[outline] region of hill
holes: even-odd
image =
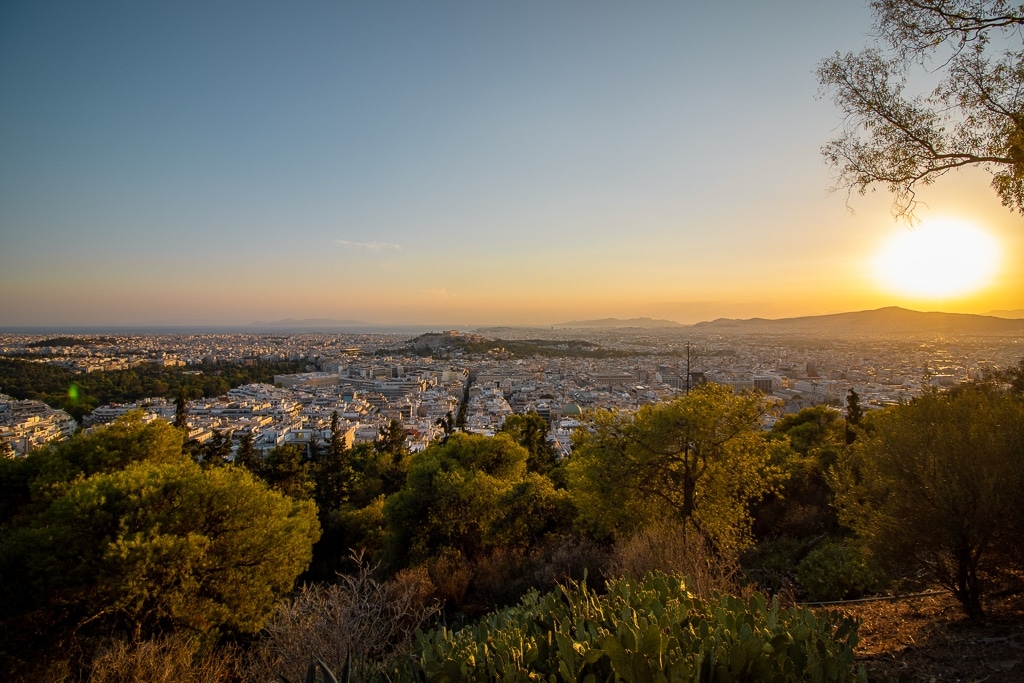
[[[983,315],[914,311],[897,307],[887,307],[874,310],[771,320],[759,318],[742,320],[724,319],[698,323],[692,326],[693,330],[707,333],[784,334],[810,334],[822,336],[845,336],[921,334],[1000,335],[1024,334],[1024,319],[1009,319]]]

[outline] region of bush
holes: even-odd
[[[793,576],[800,558],[806,555],[808,544],[786,535],[776,538],[762,541],[753,548],[744,553],[741,559],[744,577],[755,584],[760,590],[775,594],[793,594],[794,582]]]
[[[796,579],[808,598],[813,601],[833,601],[860,597],[866,593],[877,589],[882,583],[882,576],[872,565],[868,557],[857,547],[834,541],[825,543],[812,550],[797,566]]]
[[[625,575],[643,576],[650,572],[658,571],[687,577],[687,587],[692,593],[709,599],[714,593],[734,593],[738,591],[736,579],[738,568],[736,563],[730,559],[716,556],[706,539],[692,527],[688,528],[681,522],[664,521],[659,523],[652,523],[624,542],[617,544],[607,570],[610,579]]]
[[[356,556],[359,572],[352,576],[343,576],[338,584],[305,586],[289,601],[280,605],[275,615],[264,627],[264,640],[253,648],[248,668],[250,677],[255,680],[278,680],[280,674],[288,680],[303,680],[312,656],[319,656],[334,672],[342,672],[348,659],[354,681],[369,678],[410,645],[415,631],[438,611],[431,584],[422,570],[406,570],[387,583],[380,584],[371,577],[371,568]]]
[[[759,593],[744,601],[728,595],[707,599],[692,596],[681,578],[651,573],[640,582],[627,576],[607,584],[608,593],[601,597],[582,584],[569,584],[542,596],[532,591],[517,605],[492,614],[455,633],[443,628],[419,635],[415,656],[404,669],[404,677],[430,681],[611,680],[638,681],[667,680],[846,681],[855,680],[853,648],[857,645],[857,622],[832,611],[818,617],[805,608],[782,609],[775,600],[769,605]]]

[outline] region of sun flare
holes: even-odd
[[[890,238],[874,261],[874,274],[882,288],[891,293],[922,299],[947,299],[974,293],[987,285],[997,272],[999,263],[999,250],[993,237],[969,222],[955,219],[929,219],[918,226],[902,229]]]

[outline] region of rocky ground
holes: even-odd
[[[990,597],[985,602],[986,616],[976,622],[966,619],[952,596],[947,593],[890,601],[877,601],[843,606],[841,611],[861,619],[860,643],[857,649],[858,661],[864,664],[871,681],[927,682],[954,681],[1000,683],[1024,683],[1024,591],[1014,590]]]

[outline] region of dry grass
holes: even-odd
[[[632,537],[616,545],[606,571],[608,578],[616,577],[628,572],[633,577],[642,577],[648,572],[658,570],[687,577],[688,590],[703,597],[710,597],[715,593],[739,594],[738,578],[739,570],[738,564],[733,560],[715,555],[707,541],[696,531],[677,522],[666,521],[647,526]]]
[[[134,683],[140,681],[151,683],[225,683],[238,680],[240,669],[238,653],[234,648],[222,646],[213,653],[201,651],[198,641],[179,635],[134,643],[114,641],[94,659],[90,683]]]

